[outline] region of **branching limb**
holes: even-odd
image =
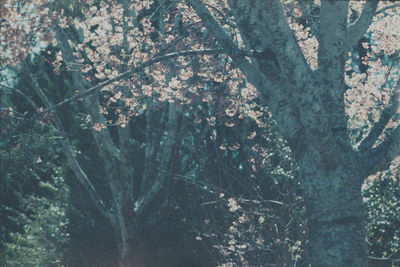
[[[98,148],[103,161],[107,163],[113,160],[107,155],[107,152],[119,160],[119,151],[113,142],[108,129],[104,129],[100,131],[96,131],[92,129],[92,133],[95,139]],[[98,123],[104,125],[106,120],[103,114],[100,113],[100,103],[97,95],[88,98],[84,98],[84,103],[85,107],[90,114],[92,121],[92,127],[94,123]],[[64,56],[67,61],[76,63],[76,59],[62,29],[60,29],[57,33],[58,42]],[[79,90],[79,94],[78,94],[73,97],[80,96],[86,92],[84,89],[83,78],[80,71],[72,71],[72,79],[74,87]]]
[[[213,35],[217,41],[223,48],[223,52],[228,54],[232,59],[235,65],[240,68],[242,72],[246,75],[248,81],[256,87],[276,117],[279,121],[280,129],[284,137],[288,139],[295,139],[301,128],[299,119],[293,110],[293,106],[289,105],[290,99],[289,95],[285,92],[276,89],[278,81],[275,80],[271,81],[271,77],[266,76],[261,69],[260,69],[242,54],[236,43],[232,39],[230,36],[222,27],[202,2],[197,0],[188,0],[187,2],[191,5],[209,31],[213,33]],[[291,56],[296,57],[295,53]]]
[[[70,167],[79,181],[85,188],[94,202],[99,211],[107,218],[109,219],[111,223],[115,223],[115,219],[112,213],[107,209],[92,183],[90,181],[86,174],[80,166],[79,162],[77,161],[75,153],[72,148],[68,137],[63,127],[63,125],[56,112],[54,114],[56,128],[61,136],[63,136],[62,143],[66,157]],[[33,77],[33,83],[34,89],[37,94],[47,107],[51,107],[51,102],[40,87],[35,79]]]
[[[28,101],[28,102],[32,107],[36,109],[38,108],[35,102],[29,97],[21,91],[19,89],[7,86],[7,85],[0,84],[0,86],[11,90],[11,91],[15,91],[17,94],[21,95],[24,99]]]
[[[396,125],[398,126],[390,130],[386,134],[386,140],[377,147],[370,150],[368,154],[366,154],[367,164],[369,167],[367,171],[367,175],[370,175],[379,171],[382,171],[387,169],[395,158],[400,155],[400,125]]]
[[[332,128],[346,127],[346,119],[343,114],[344,106],[344,94],[346,89],[343,75],[344,71],[346,51],[344,47],[346,40],[346,31],[348,7],[349,1],[321,1],[320,21],[319,30],[320,29],[318,55],[318,75],[321,80],[321,87],[324,88],[320,92],[324,101],[324,106],[330,119],[330,124]]]
[[[373,125],[368,135],[361,143],[358,148],[358,150],[362,153],[366,151],[372,147],[375,143],[379,136],[380,136],[390,120],[396,113],[398,108],[398,101],[397,101],[399,93],[395,92],[392,96],[390,101],[388,105],[384,108],[378,121],[378,122]]]
[[[368,175],[387,169],[393,159],[400,154],[400,122],[399,124],[400,113],[398,113],[400,90],[400,83],[397,83],[397,85],[393,92],[388,105],[384,109],[378,122],[374,125],[372,127],[368,135],[359,146],[359,150],[364,159],[369,167],[368,171]],[[383,142],[373,149],[372,147],[383,132],[385,134],[385,138]],[[392,120],[398,125],[394,128],[385,130],[390,120]]]
[[[266,83],[271,86],[272,86],[271,82],[262,78],[262,76],[253,64],[250,63],[240,51],[241,51],[237,45],[232,39],[228,33],[226,32],[201,1],[189,0],[189,4],[191,5],[202,20],[206,27],[211,31],[218,42],[223,48],[221,52],[227,53],[233,60],[236,65],[245,73],[248,78],[250,82],[258,88],[264,88]]]
[[[176,52],[166,54],[147,61],[143,63],[136,67],[130,69],[113,78],[98,84],[78,94],[64,100],[48,108],[46,111],[51,111],[59,108],[60,107],[77,100],[77,99],[82,98],[99,93],[101,89],[109,85],[121,80],[125,79],[134,74],[142,71],[146,68],[156,63],[181,56],[190,56],[199,55],[214,54],[223,53],[222,49],[216,50],[218,49],[203,49],[201,50],[192,50]],[[239,51],[246,54],[252,55],[252,51]]]
[[[398,4],[393,4],[380,9],[381,10],[376,11],[375,15],[385,12],[386,10],[393,9],[397,7],[400,7],[400,3],[396,3]]]
[[[281,80],[289,80],[296,84],[300,76],[311,72],[311,68],[307,63],[299,45],[286,19],[281,2],[277,0],[264,1],[262,0],[250,1],[230,0],[229,4],[245,44],[251,49],[259,50],[263,51],[263,55],[255,58],[260,65],[261,62],[260,70],[266,74],[273,84]],[[274,72],[278,74],[274,76]]]
[[[346,46],[345,44],[346,51],[349,51],[358,41],[362,37],[369,27],[374,16],[375,14],[376,16],[376,11],[379,1],[366,1],[362,13],[358,19],[352,24],[348,26],[347,30],[346,39]]]
[[[130,148],[131,146],[129,141],[130,133],[129,126],[127,125],[124,127],[118,127],[119,146],[120,156],[120,167],[122,187],[125,192],[126,198],[131,200],[133,199],[134,187],[133,180],[134,170],[133,165],[131,160],[132,158],[132,152]]]
[[[173,150],[175,146],[177,138],[178,120],[177,108],[175,103],[169,103],[168,119],[167,126],[167,134],[160,149],[159,162],[159,168],[163,170],[169,170],[171,166]],[[166,188],[168,172],[163,172],[159,171],[150,189],[146,192],[141,192],[141,194],[145,194],[137,201],[136,213],[141,214],[146,211],[153,201],[158,196],[159,192]]]

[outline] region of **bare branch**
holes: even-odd
[[[346,29],[342,26],[347,24],[348,2],[346,1],[321,1],[320,30],[321,34],[319,39],[318,60],[318,69],[321,70],[321,74],[328,76],[330,79],[335,80],[337,75],[343,76],[343,70],[342,70],[344,63],[344,56],[346,51],[343,48],[346,38]],[[335,74],[335,78],[331,76]],[[327,71],[330,73],[323,73]]]
[[[0,82],[0,86],[5,88],[14,90],[14,88],[7,85],[1,84]]]
[[[107,218],[109,219],[111,223],[115,222],[114,216],[112,214],[106,207],[97,192],[93,185],[90,181],[86,174],[80,166],[80,165],[76,158],[75,153],[72,148],[68,137],[64,129],[61,121],[56,113],[54,115],[55,119],[56,129],[58,130],[59,134],[63,136],[62,143],[66,157],[70,167],[79,181],[85,188],[94,202],[99,211]],[[38,84],[35,78],[32,78],[33,82],[33,86],[35,91],[48,108],[52,105],[50,101]]]
[[[38,108],[35,102],[29,97],[21,91],[19,89],[8,86],[0,83],[0,86],[4,88],[11,89],[9,90],[14,91],[23,97],[24,99],[28,101],[31,106],[36,109]]]
[[[400,83],[399,81],[394,89],[388,105],[384,109],[378,121],[371,129],[368,136],[363,140],[359,147],[359,150],[362,154],[363,159],[367,162],[367,166],[371,167],[367,171],[367,175],[373,174],[379,171],[387,169],[393,159],[400,154],[400,122],[399,124],[400,113],[398,113],[400,90]],[[385,140],[375,148],[371,148],[375,143],[381,134],[385,134]],[[385,130],[390,120],[392,120],[398,125],[394,128]]]
[[[156,131],[153,124],[155,120],[154,115],[156,111],[153,108],[153,100],[148,98],[146,103],[147,107],[145,112],[146,122],[145,136],[144,167],[140,189],[140,194],[144,194],[144,192],[150,188],[152,181],[149,180],[153,177],[152,172],[154,172],[154,167],[151,163],[156,161],[155,155],[158,147],[160,143],[160,136],[161,138],[160,130]],[[162,125],[164,116],[165,109],[162,109],[162,112],[159,112],[158,117],[159,115],[160,120],[159,124]]]
[[[160,149],[160,154],[158,155],[159,163],[159,168],[163,170],[169,170],[171,163],[172,159],[173,149],[175,145],[177,137],[178,121],[178,116],[175,103],[169,103],[168,119],[167,126],[167,135],[162,146],[162,149]],[[145,195],[141,197],[138,202],[138,206],[136,211],[139,215],[144,212],[162,189],[166,189],[167,176],[169,175],[168,172],[158,172],[157,176],[150,189],[144,194],[144,192],[140,192]]]
[[[379,1],[366,1],[362,13],[358,19],[352,24],[348,26],[347,30],[346,39],[346,51],[349,51],[358,41],[362,37],[369,27],[371,23],[372,19],[376,13],[375,11],[376,11]]]
[[[128,126],[124,127],[119,127],[118,129],[120,158],[120,169],[121,175],[120,179],[122,184],[122,187],[125,193],[127,199],[133,199],[134,189],[133,179],[134,171],[133,165],[131,160],[132,158],[132,152],[130,149],[129,141],[130,131]]]
[[[212,31],[219,44],[224,48],[224,51],[234,58],[238,58],[235,56],[235,52],[240,50],[236,43],[232,39],[225,31],[202,2],[194,0],[188,0],[189,4],[191,5],[207,28]]]
[[[14,92],[16,92],[29,102],[29,103],[33,108],[37,109],[38,107],[36,103],[29,97],[21,91],[18,89],[16,88],[12,89],[16,91]]]
[[[100,102],[97,95],[93,96],[84,99],[84,105],[90,114],[91,118],[91,131],[95,139],[97,147],[99,148],[100,154],[104,162],[109,163],[112,159],[109,155],[105,155],[107,150],[114,158],[121,160],[120,150],[115,146],[108,129],[104,129],[104,128],[99,131],[93,129],[94,123],[98,123],[102,125],[105,125],[106,120],[103,114],[100,113]]]

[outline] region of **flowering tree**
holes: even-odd
[[[361,137],[361,144],[354,145],[347,132],[348,124],[346,108],[351,112],[353,107],[345,107],[345,93],[354,96],[354,91],[349,90],[346,84],[345,67],[349,50],[363,36],[374,18],[378,2],[367,2],[359,18],[352,24],[348,23],[348,2],[323,1],[320,6],[318,31],[313,34],[311,27],[304,32],[299,24],[290,20],[282,9],[282,3],[257,1],[252,3],[232,0],[229,4],[245,45],[249,48],[266,52],[264,57],[248,59],[235,55],[236,44],[227,34],[205,6],[193,0],[192,5],[207,27],[214,32],[215,37],[231,56],[249,80],[262,94],[297,160],[300,168],[300,182],[304,190],[310,233],[309,261],[317,265],[338,266],[342,265],[361,266],[366,264],[364,239],[362,226],[363,216],[360,189],[363,179],[369,175],[388,167],[398,154],[399,148],[399,127],[390,119],[396,120],[398,96],[398,90],[381,80],[381,84],[376,85],[376,80],[372,79],[364,85],[356,84],[364,87],[364,91],[382,86],[391,88],[385,109],[380,113],[371,113],[379,118],[366,135]],[[381,28],[376,34],[377,41],[374,45],[375,52],[387,50],[387,55],[392,55],[398,48],[379,41],[388,34],[392,38],[399,38],[395,33],[389,33]],[[307,5],[294,10],[292,17],[300,16],[307,12]],[[381,143],[374,145],[386,127],[387,135]],[[397,84],[396,79],[392,71],[388,76],[393,76],[390,83]],[[296,37],[290,27],[298,29]],[[375,63],[384,68],[378,58]],[[358,116],[357,121],[369,118]],[[312,40],[301,40],[305,37]],[[380,23],[379,15],[376,20]],[[399,17],[394,15],[392,19]]]
[[[121,264],[140,266],[144,261],[138,241],[143,228],[157,221],[168,198],[168,184],[176,166],[172,160],[184,135],[185,114],[192,113],[195,123],[204,119],[211,128],[217,120],[224,120],[225,127],[236,127],[236,119],[251,118],[261,130],[264,126],[261,118],[271,115],[299,165],[299,181],[304,191],[309,231],[308,261],[315,265],[338,266],[365,266],[366,262],[361,186],[365,178],[390,166],[398,166],[400,131],[398,124],[398,56],[400,32],[390,25],[399,25],[398,5],[386,2],[332,1],[200,1],[188,0],[184,2],[164,1],[88,1],[80,3],[81,13],[73,15],[66,9],[50,13],[46,1],[20,3],[9,0],[1,8],[8,30],[2,32],[3,64],[18,64],[23,57],[47,45],[55,47],[45,59],[53,65],[56,72],[69,71],[75,95],[54,105],[43,89],[43,84],[33,78],[32,85],[49,112],[80,98],[90,117],[91,127],[100,157],[104,163],[105,179],[111,190],[114,208],[108,208],[95,189],[88,176],[80,166],[59,116],[55,113],[55,125],[63,139],[64,150],[72,170],[88,191],[99,209],[115,228],[120,241]],[[194,104],[198,95],[206,104],[217,100],[211,88],[223,87],[230,96],[216,105],[218,117],[211,113],[198,117],[202,110]],[[130,121],[141,117],[146,121],[141,138],[130,135]],[[200,136],[216,140],[216,132],[207,127]],[[361,47],[367,52],[358,59],[355,47]],[[133,163],[143,157],[143,167],[137,169]],[[187,167],[190,160],[179,167],[189,172]],[[24,39],[23,48],[17,43],[16,39]],[[251,101],[259,94],[260,104]],[[99,97],[106,94],[112,96],[105,100]],[[155,121],[163,128],[154,127]]]

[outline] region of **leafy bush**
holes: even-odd
[[[377,262],[377,264],[385,262],[397,267],[400,262],[400,184],[398,170],[399,164],[394,163],[389,171],[370,177],[364,187],[363,194],[366,210],[368,215],[366,224],[367,236],[367,240],[372,261]]]
[[[0,159],[2,166],[0,173],[0,189],[2,193],[0,197],[0,218],[2,242],[0,244],[2,253],[0,257],[0,266],[55,266],[61,263],[66,245],[68,241],[68,234],[66,230],[68,219],[66,214],[68,193],[68,188],[65,184],[62,175],[62,169],[56,166],[60,164],[59,159],[53,148],[57,145],[57,140],[51,137],[50,130],[39,123],[32,123],[31,127],[25,128],[20,132],[9,135],[7,130],[2,132],[2,142],[0,146]],[[8,130],[12,131],[18,121],[18,113],[10,109],[3,117],[3,122],[9,125]]]

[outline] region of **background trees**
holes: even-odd
[[[256,259],[268,262],[301,262],[305,240],[303,226],[310,229],[308,255],[310,262],[334,265],[360,260],[364,263],[363,248],[361,183],[366,176],[387,166],[397,153],[396,90],[398,68],[395,43],[399,35],[381,28],[383,23],[396,23],[396,7],[375,12],[377,5],[370,1],[364,6],[352,3],[349,15],[347,3],[274,1],[267,4],[259,0],[252,4],[238,1],[224,2],[124,1],[120,3],[101,1],[68,3],[65,7],[52,4],[8,1],[2,8],[9,29],[2,34],[4,55],[2,64],[18,64],[31,53],[18,80],[24,80],[25,94],[43,113],[27,112],[24,122],[39,117],[55,136],[73,176],[84,186],[94,205],[113,229],[122,264],[151,265],[154,229],[161,229],[166,214],[190,214],[189,218],[197,218],[183,237],[196,250],[195,238],[212,248],[212,242],[221,241],[213,247],[222,254],[223,260],[253,264]],[[361,43],[370,53],[360,60],[348,53],[353,46],[359,50],[359,41],[373,19],[369,44]],[[214,213],[213,209],[224,207],[231,218]],[[167,223],[166,233],[176,221],[188,226],[187,222],[175,218]],[[341,237],[335,242],[325,242],[335,231]],[[14,83],[3,87],[15,94]],[[217,226],[208,232],[204,227],[212,223]],[[307,219],[303,219],[303,204],[307,207]],[[381,136],[375,149],[374,143],[385,128],[385,135]],[[17,36],[24,41],[23,45],[14,41]],[[19,131],[26,123],[14,127]],[[394,162],[392,174],[397,173]],[[303,191],[297,188],[299,180]],[[368,58],[368,71],[364,69]]]

